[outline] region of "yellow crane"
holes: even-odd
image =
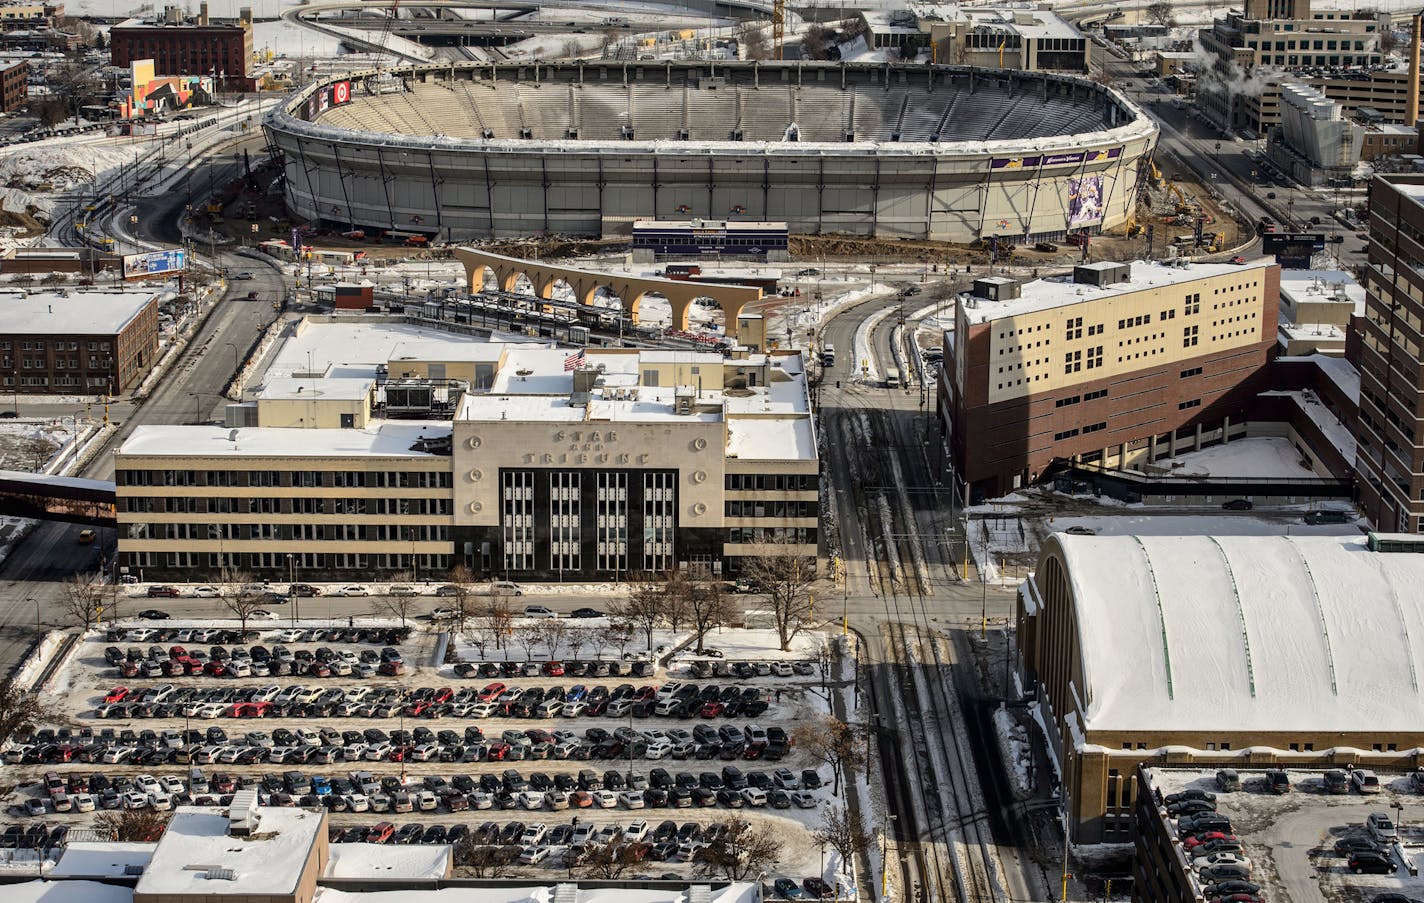
[[[785,20],[785,0],[774,0],[772,12],[772,35],[775,57],[778,61],[783,59],[784,28]]]

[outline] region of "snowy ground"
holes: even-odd
[[[1258,437],[1238,440],[1163,460],[1157,463],[1158,468],[1169,468],[1172,476],[1206,476],[1230,478],[1317,478],[1321,476],[1302,463],[1301,455],[1288,439],[1276,437]]]

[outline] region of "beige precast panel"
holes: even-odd
[[[591,480],[593,471],[627,469],[670,469],[678,471],[678,527],[719,527],[723,525],[722,507],[725,455],[725,424],[681,419],[650,423],[461,421],[454,423],[454,464],[455,520],[458,525],[493,526],[500,524],[500,469],[554,469],[587,471]]]

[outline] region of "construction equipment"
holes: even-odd
[[[393,31],[394,25],[398,17],[400,0],[392,0],[389,16],[382,30],[377,43],[378,48],[376,66],[379,72],[385,55],[387,43]]]
[[[783,59],[784,28],[785,22],[785,0],[774,0],[772,12],[772,35],[775,58],[779,61]]]

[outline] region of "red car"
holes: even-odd
[[[656,697],[657,687],[649,685],[638,689],[634,697],[634,701],[647,701],[652,700]]]
[[[505,759],[510,749],[510,745],[501,741],[494,741],[489,746],[487,752],[487,758],[492,761],[501,761]]]
[[[121,702],[128,697],[130,691],[127,687],[119,686],[111,690],[106,696],[104,702],[111,704]]]
[[[394,833],[394,825],[389,822],[380,822],[375,825],[365,841],[371,843],[381,844],[389,842]]]
[[[1189,836],[1183,840],[1183,845],[1185,849],[1189,851],[1198,846],[1213,840],[1227,840],[1233,842],[1239,842],[1237,836],[1218,831],[1212,831],[1196,836]]]
[[[176,660],[184,658],[187,656],[187,650],[182,646],[178,645],[170,646],[169,653],[170,659]]]
[[[454,695],[453,689],[449,687],[443,687],[436,690],[432,701],[437,704],[441,703],[445,703],[451,700]]]
[[[401,762],[407,759],[410,749],[409,747],[401,746],[393,746],[388,755],[388,760],[394,762]]]
[[[234,792],[235,788],[235,782],[230,774],[223,772],[217,772],[213,777],[210,783],[213,790],[223,794]]]
[[[408,715],[415,717],[421,716],[432,704],[428,701],[418,701],[410,704],[408,708]]]
[[[573,808],[590,808],[592,805],[592,796],[588,791],[578,790],[570,794],[570,803]]]
[[[478,693],[478,698],[482,701],[495,701],[507,688],[505,684],[499,682],[495,682],[488,685]]]
[[[719,701],[710,701],[704,705],[700,713],[702,718],[711,719],[721,716],[725,709],[725,705]]]
[[[565,672],[564,666],[562,662],[554,661],[545,662],[542,669],[546,676],[557,677],[564,676]]]
[[[378,669],[378,673],[384,676],[399,676],[405,673],[405,664],[401,661],[387,661],[380,664]]]
[[[153,585],[148,588],[147,592],[147,596],[151,598],[160,598],[162,597],[175,598],[180,595],[179,590],[175,587],[168,585]]]
[[[223,676],[227,674],[227,667],[225,662],[211,661],[204,666],[204,673],[211,676]]]

